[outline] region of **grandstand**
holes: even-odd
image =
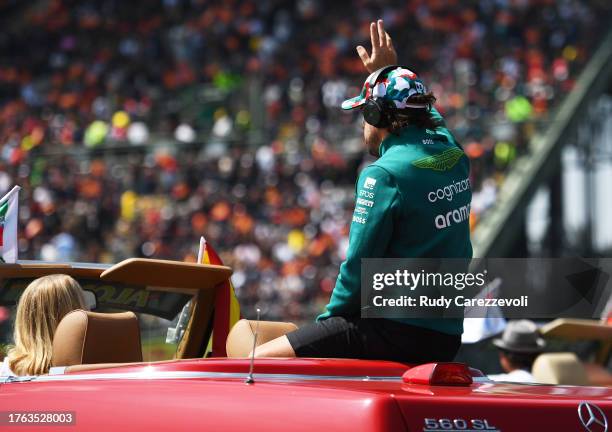
[[[32,259],[114,262],[133,256],[195,260],[198,236],[205,235],[235,272],[233,280],[246,315],[259,303],[268,305],[267,319],[309,320],[328,298],[347,244],[354,183],[359,168],[371,161],[363,156],[359,115],[340,113],[339,104],[348,95],[355,94],[365,75],[353,48],[368,39],[368,22],[381,15],[395,40],[400,60],[418,72],[438,98],[437,106],[472,160],[474,193],[472,223],[477,256],[504,256],[529,253],[525,213],[539,186],[546,185],[551,192],[549,235],[539,253],[561,254],[568,245],[563,231],[560,169],[562,148],[576,142],[583,148],[589,137],[571,140],[584,120],[602,125],[606,116],[587,113],[586,105],[610,89],[610,2],[593,0],[449,1],[444,0],[328,2],[317,0],[150,1],[144,2],[54,0],[25,2],[0,0],[2,26],[0,69],[0,195],[16,182],[23,186],[20,228],[20,257]]]
[[[604,38],[599,48],[578,78],[574,91],[567,96],[557,109],[550,124],[533,137],[529,144],[529,151],[514,163],[503,184],[494,207],[474,230],[473,238],[476,246],[475,256],[533,256],[527,244],[527,209],[539,188],[545,191],[549,202],[547,215],[549,219],[543,252],[552,256],[558,256],[569,249],[583,256],[592,256],[612,250],[612,236],[609,230],[604,229],[602,233],[606,238],[599,242],[594,237],[603,230],[596,230],[595,224],[605,220],[593,210],[597,206],[605,211],[609,210],[608,200],[599,198],[607,196],[607,183],[599,178],[599,172],[605,180],[612,164],[612,141],[608,132],[612,126],[610,121],[612,110],[612,30]],[[579,170],[584,179],[582,188],[569,186],[562,179],[573,181],[567,174],[567,163],[561,155],[579,152]],[[564,215],[564,200],[571,206],[581,206],[584,220],[580,234],[571,239],[572,233],[566,232],[571,224]],[[581,203],[571,192],[577,192],[585,198]]]

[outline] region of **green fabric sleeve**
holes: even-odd
[[[349,243],[346,260],[341,264],[338,278],[325,313],[319,316],[317,320],[339,315],[346,316],[359,316],[360,308],[361,276],[361,258],[384,257],[393,233],[394,219],[400,208],[400,197],[396,183],[390,174],[384,169],[375,165],[371,165],[362,171],[356,186],[356,202],[349,234]]]

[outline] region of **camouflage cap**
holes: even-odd
[[[410,108],[428,108],[427,104],[412,103],[408,100],[415,95],[423,95],[427,93],[426,87],[416,74],[408,69],[400,67],[389,71],[374,85],[370,84],[373,77],[374,73],[367,78],[362,88],[360,95],[346,100],[341,105],[342,109],[347,110],[353,109],[362,106],[368,98],[383,98],[394,103],[397,109]]]

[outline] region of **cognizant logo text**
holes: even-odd
[[[468,178],[455,182],[438,189],[434,191],[429,192],[427,196],[429,201],[433,203],[439,200],[445,199],[448,201],[452,201],[456,195],[462,192],[470,190],[470,182]]]

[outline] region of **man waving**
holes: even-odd
[[[361,45],[356,49],[369,74],[359,95],[342,103],[343,110],[361,109],[364,119],[364,139],[367,150],[378,159],[362,171],[356,185],[355,208],[351,224],[347,257],[341,266],[338,278],[326,311],[315,322],[258,347],[255,356],[300,357],[336,357],[391,360],[415,363],[452,360],[459,347],[462,330],[462,319],[365,319],[360,317],[361,258],[472,258],[469,225],[471,195],[468,159],[433,106],[436,99],[414,72],[405,67],[396,65],[397,57],[390,38],[380,20],[370,26],[372,49],[371,56]]]

